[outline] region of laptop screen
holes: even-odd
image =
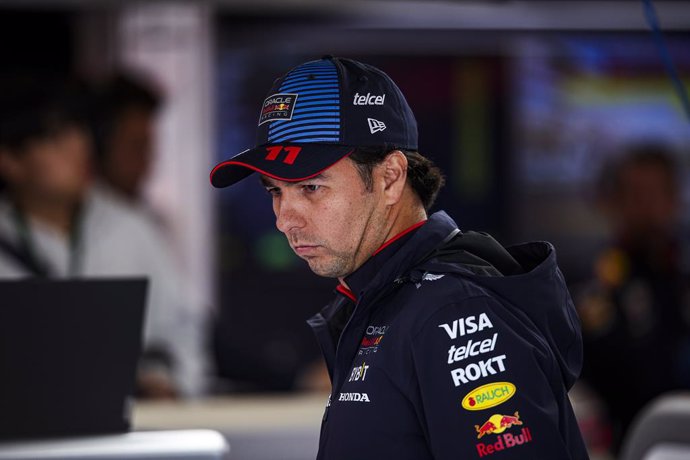
[[[0,281],[0,418],[0,438],[15,438],[78,435],[127,431],[129,427],[129,401],[133,394],[137,362],[142,346],[142,330],[147,287],[147,279],[122,279],[54,280],[36,279],[17,281]]]

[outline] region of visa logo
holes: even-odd
[[[475,315],[464,318],[460,318],[449,324],[442,324],[437,327],[443,328],[448,335],[450,339],[455,339],[470,334],[481,331],[487,328],[494,328],[486,313],[481,313],[478,318]]]

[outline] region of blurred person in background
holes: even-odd
[[[162,102],[159,94],[151,85],[136,77],[120,73],[107,80],[96,92],[96,101],[92,121],[97,171],[103,185],[123,199],[137,205],[143,205],[142,188],[151,170],[155,140],[155,126],[156,116]]]
[[[90,95],[83,85],[70,85],[37,77],[3,79],[0,95],[0,176],[7,186],[0,200],[0,278],[9,279],[35,276],[60,278],[83,277],[145,276],[151,280],[145,330],[145,353],[140,365],[139,386],[141,397],[194,396],[203,390],[203,362],[201,350],[199,310],[187,305],[181,290],[181,280],[151,224],[121,203],[93,191],[92,145],[86,121],[90,108]]]
[[[642,407],[655,397],[669,391],[690,388],[690,241],[679,223],[680,204],[679,171],[672,152],[661,144],[645,143],[627,148],[621,157],[604,170],[600,187],[602,208],[611,225],[613,236],[610,243],[594,264],[594,277],[580,292],[577,304],[582,322],[586,356],[583,376],[591,388],[597,392],[608,410],[613,430],[613,448],[617,451],[632,420]]]
[[[118,72],[96,85],[90,121],[95,156],[95,178],[92,194],[103,200],[113,202],[128,209],[138,217],[142,224],[147,226],[151,234],[155,234],[160,250],[169,260],[178,274],[182,273],[181,264],[175,255],[172,238],[161,214],[148,204],[144,195],[144,187],[149,176],[155,159],[156,129],[157,116],[163,103],[161,94],[152,82],[140,76],[130,73]],[[196,308],[193,324],[197,324],[195,334],[196,356],[190,355],[188,359],[201,360],[204,339],[199,328],[206,327],[199,300],[193,300],[192,294],[186,291],[190,286],[185,286],[179,291],[186,296],[186,303]],[[207,365],[204,359],[204,366],[196,366],[205,369]]]

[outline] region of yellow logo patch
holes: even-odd
[[[480,386],[469,392],[462,400],[462,407],[467,410],[472,411],[477,411],[486,409],[497,406],[510,399],[516,393],[516,389],[515,385],[509,382],[496,382]]]

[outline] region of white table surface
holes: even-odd
[[[78,438],[68,438],[53,440],[38,440],[0,443],[0,460],[52,459],[123,458],[144,458],[149,457],[179,459],[187,457],[206,458],[219,458],[229,452],[229,447],[223,436],[213,430],[176,430],[172,431],[150,431],[134,432],[118,435],[93,436]]]
[[[299,429],[312,430],[318,435],[328,397],[327,393],[305,393],[286,395],[241,395],[210,398],[193,401],[150,401],[137,403],[134,407],[132,423],[135,430],[152,429],[183,429],[200,428],[217,430],[223,432],[262,432],[286,429]]]
[[[655,446],[645,454],[644,460],[688,460],[690,457],[690,446],[675,444],[666,443]]]

